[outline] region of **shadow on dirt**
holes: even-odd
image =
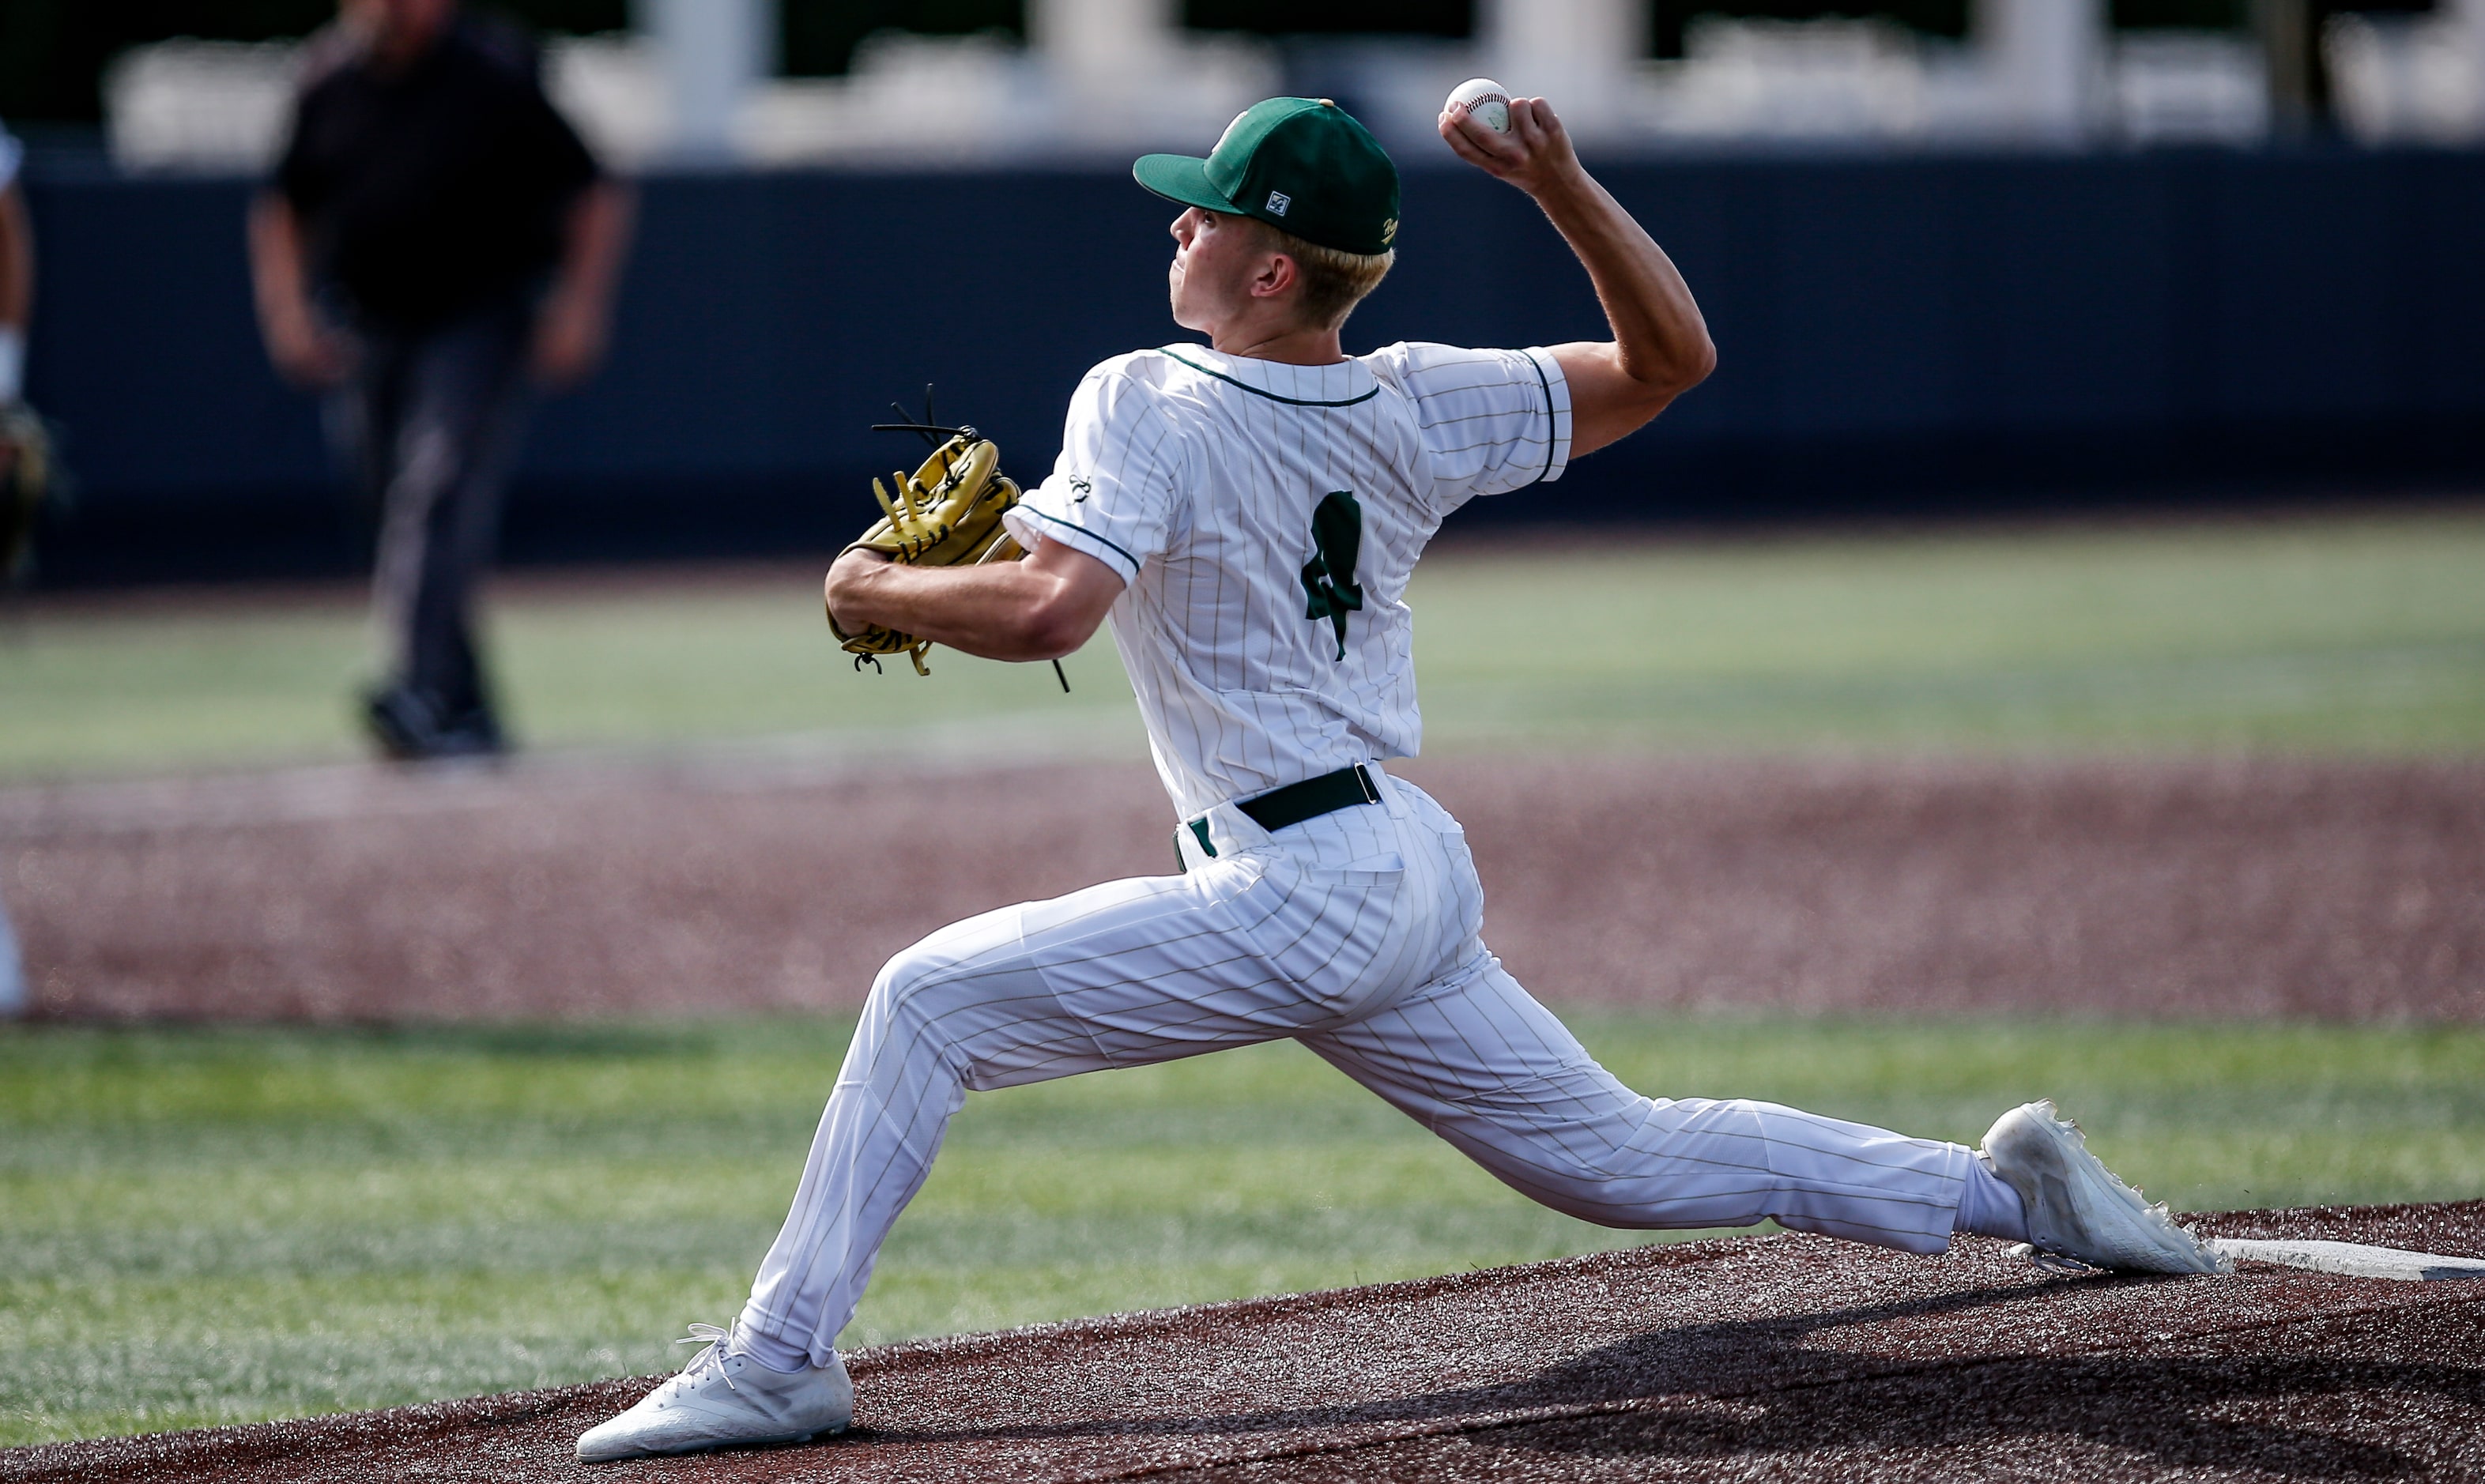
[[[1895,1303],[1801,1315],[1720,1321],[1656,1331],[1590,1351],[1517,1382],[1416,1394],[1383,1401],[1191,1417],[1104,1418],[1016,1427],[929,1430],[859,1430],[853,1436],[875,1443],[1022,1440],[1125,1435],[1242,1435],[1434,1422],[1452,1426],[1410,1431],[1461,1431],[1516,1422],[1508,1414],[1545,1411],[1606,1411],[1654,1398],[1730,1397],[1793,1386],[1816,1385],[1920,1368],[1910,1363],[1802,1349],[1805,1338],[1821,1331],[1959,1313],[2002,1303],[2020,1303],[2074,1288],[2144,1285],[2153,1281],[2089,1278],[1971,1290]]]
[[[1910,1358],[1883,1349],[1860,1354],[1808,1344],[1828,1331],[1925,1320],[1928,1341],[1942,1319],[2075,1290],[2145,1289],[2162,1280],[2077,1278],[1800,1315],[1707,1323],[1652,1332],[1584,1353],[1518,1382],[1352,1405],[1199,1417],[1105,1419],[1022,1428],[862,1432],[852,1441],[879,1444],[1156,1436],[1226,1437],[1308,1432],[1352,1446],[1452,1434],[1487,1448],[1608,1458],[1690,1459],[1862,1449],[1995,1448],[2045,1436],[2127,1450],[2169,1468],[2246,1469],[2291,1476],[2394,1476],[2421,1471],[2420,1461],[2383,1444],[2357,1440],[2303,1416],[2352,1392],[2363,1411],[2420,1410],[2424,1401],[2485,1408],[2485,1366],[2273,1355],[2214,1358],[2112,1355]]]
[[[1489,1447],[1605,1457],[1715,1458],[1852,1449],[1991,1448],[2046,1435],[2144,1455],[2161,1468],[2245,1471],[2318,1478],[2401,1476],[2421,1471],[2419,1461],[2390,1446],[2339,1436],[2301,1415],[2328,1397],[2438,1398],[2471,1407],[2485,1405],[2485,1371],[2440,1364],[2350,1363],[2317,1358],[2192,1360],[2117,1357],[2052,1360],[2006,1360],[1931,1366],[1894,1376],[1843,1378],[1744,1394],[1732,1409],[1690,1397],[1679,1410],[1671,1405],[1470,1432],[1468,1442]]]

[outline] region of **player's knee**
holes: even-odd
[[[864,1006],[856,1034],[857,1054],[868,1065],[885,1068],[923,1065],[927,1055],[933,1063],[952,1063],[954,1050],[941,1039],[942,1017],[933,1011],[931,992],[938,981],[930,966],[902,955],[883,966]]]
[[[914,958],[911,953],[901,953],[886,961],[876,977],[869,997],[869,1004],[873,1011],[885,1014],[902,1011],[915,1004],[931,977],[930,966]]]
[[[944,1018],[941,1011],[949,983],[948,964],[939,958],[910,949],[888,959],[876,978],[866,1009],[866,1018],[879,1022],[886,1030],[914,1038],[937,1033]]]

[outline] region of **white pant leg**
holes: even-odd
[[[882,1240],[920,1186],[965,1093],[1170,1059],[1331,1027],[1440,976],[1461,946],[1450,913],[1412,900],[1456,887],[1434,851],[1408,861],[1395,850],[1399,812],[1368,809],[1271,837],[1228,809],[1217,811],[1215,859],[1194,850],[1190,875],[1114,881],[1055,900],[1004,908],[943,929],[889,961],[876,983],[818,1130],[786,1224],[765,1259],[740,1323],[771,1352],[800,1349],[823,1364],[860,1300]]]
[[[1556,1210],[1613,1228],[1666,1228],[1748,1226],[1769,1217],[1789,1228],[1922,1253],[1946,1251],[1971,1153],[1963,1146],[1917,1139],[1752,1099],[1653,1099],[1634,1093],[1597,1063],[1553,1014],[1533,999],[1479,944],[1470,962],[1446,980],[1353,1024],[1299,1037],[1306,1046],[1421,1122],[1516,1190]]]

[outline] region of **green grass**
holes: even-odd
[[[0,1444],[296,1415],[658,1369],[682,1323],[730,1315],[782,1213],[847,1033],[839,1023],[344,1032],[0,1028]],[[1414,587],[1429,747],[2188,749],[2475,752],[2485,737],[2485,511],[2198,526],[1444,553]],[[975,1097],[888,1254],[848,1343],[1425,1274],[1639,1242],[1529,1206],[1298,1049],[1280,1046]],[[1583,1035],[1628,1081],[1655,1093],[1764,1096],[1916,1132],[1972,1140],[2002,1105],[2048,1092],[2083,1117],[2111,1163],[2187,1207],[2485,1196],[2485,1030],[1675,1018],[1583,1016]],[[1067,699],[1045,671],[935,654],[933,678],[854,676],[824,637],[808,580],[523,585],[497,609],[496,637],[519,729],[536,746],[645,746],[800,733],[869,741],[901,726],[999,723],[1139,756],[1127,689],[1106,642],[1074,657]],[[362,616],[342,596],[318,601],[45,605],[0,628],[0,781],[355,756],[344,697],[364,665]]]
[[[1418,576],[1418,646],[1427,716],[1455,746],[1566,735],[1661,746],[2034,749],[2299,748],[2367,751],[2469,751],[2485,742],[2485,513],[2445,516],[1764,543],[1455,561]]]
[[[1002,665],[945,651],[935,656],[931,680],[915,677],[903,660],[887,675],[857,674],[822,626],[815,582],[791,575],[762,582],[653,576],[622,587],[523,584],[489,609],[488,630],[516,732],[531,746],[660,746],[696,741],[930,725],[1020,713],[1091,732],[1139,757],[1145,750],[1110,642],[1099,641],[1066,662],[1075,689],[1065,698],[1048,667]],[[68,607],[41,611],[0,632],[0,779],[340,760],[363,755],[350,697],[369,679],[367,618],[341,588],[326,596],[255,605],[245,595],[224,594],[190,607]]]
[[[847,1033],[842,1022],[769,1021],[688,1025],[400,1031],[25,1029],[0,1031],[0,1445],[356,1408],[665,1368],[683,1323],[730,1315],[782,1213]],[[1245,1294],[1378,1281],[1642,1242],[1533,1208],[1297,1047],[1283,1045],[972,1097],[928,1186],[895,1233],[849,1344]],[[1761,1095],[1926,1134],[1972,1140],[2002,1105],[2048,1092],[2083,1117],[2105,1157],[2156,1193],[2192,1207],[2485,1196],[2485,1030],[1601,1016],[1578,1017],[1584,1039],[1627,1080],[1653,1093]]]
[[[1507,557],[1457,547],[1429,559],[1411,591],[1430,746],[1437,751],[1548,739],[1620,748],[2292,748],[2398,752],[2474,751],[2485,737],[2485,511],[2244,523],[1703,543],[1597,543],[1570,553],[1533,544]],[[533,745],[641,745],[787,734],[866,735],[897,725],[1038,719],[1102,750],[1142,755],[1117,659],[1102,639],[1069,661],[1076,691],[1060,696],[1046,667],[997,665],[937,652],[933,677],[855,675],[823,633],[812,580],[792,572],[765,585],[651,580],[635,587],[521,583],[496,610],[495,638],[518,729]],[[344,697],[365,664],[363,617],[341,593],[326,602],[41,608],[0,634],[0,779],[350,757],[358,751]]]

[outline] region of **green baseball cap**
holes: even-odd
[[[1400,186],[1394,164],[1367,128],[1329,100],[1282,97],[1260,102],[1234,119],[1206,159],[1173,154],[1146,154],[1133,163],[1133,177],[1148,190],[1178,203],[1256,218],[1314,244],[1352,254],[1371,256],[1390,251],[1399,223]]]

